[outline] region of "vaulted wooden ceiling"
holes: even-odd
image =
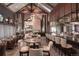
[[[28,13],[47,13],[52,11],[53,10],[53,6],[54,7],[58,4],[56,3],[3,3],[4,7],[5,6],[12,11],[15,12]]]
[[[35,5],[36,4],[30,3],[32,4],[29,4],[21,9],[20,8],[19,12],[26,13],[41,13],[45,12],[45,11]]]

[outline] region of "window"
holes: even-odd
[[[78,32],[79,32],[79,25],[75,25],[75,31]]]
[[[2,22],[3,21],[3,17],[0,13],[0,21]]]

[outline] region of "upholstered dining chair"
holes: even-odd
[[[51,41],[50,40],[47,46],[43,46],[43,54],[44,52],[48,53],[49,57],[50,55],[50,51],[53,45],[53,42]]]
[[[20,56],[23,56],[23,54],[27,54],[28,57],[29,55],[29,47],[25,44],[27,43],[22,40],[19,40],[18,43],[18,47]]]
[[[66,39],[61,38],[61,42],[62,50],[63,51],[65,55],[70,55],[68,56],[75,54],[76,52],[73,48],[73,46],[72,45],[67,43],[66,40]]]
[[[56,52],[58,52],[60,54],[61,45],[61,41],[60,37],[55,37],[55,41],[54,39],[55,42],[54,47],[56,48],[54,48]]]
[[[61,42],[60,37],[55,37],[55,42],[56,44],[60,44],[60,40]]]
[[[29,50],[29,56],[43,56],[43,52],[42,48],[35,49],[31,48]]]

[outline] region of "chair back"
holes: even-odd
[[[55,42],[56,44],[60,44],[60,40],[61,42],[60,37],[55,37]]]
[[[32,56],[43,56],[43,51],[40,47],[39,49],[29,49],[29,55]]]
[[[45,34],[48,39],[48,34],[47,33]]]
[[[51,40],[54,41],[55,41],[55,40],[54,36],[51,36]]]
[[[49,39],[52,40],[52,36],[50,35],[49,34]]]
[[[51,40],[48,45],[49,49],[53,46],[53,42]]]
[[[66,47],[67,45],[66,39],[62,38],[61,39],[61,45],[62,47]]]
[[[25,34],[24,39],[25,39],[30,35],[27,34]]]
[[[16,38],[16,35],[11,36],[14,38]]]
[[[50,34],[46,34],[46,37],[50,40],[52,40],[52,36]]]
[[[25,46],[26,46],[26,42],[25,41],[21,39],[22,40],[18,40],[18,46],[19,48]]]

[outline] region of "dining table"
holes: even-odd
[[[33,44],[33,46],[36,46],[36,43],[38,43],[40,47],[41,43],[41,39],[36,37],[31,37],[33,38],[26,39],[24,40],[28,45]]]

